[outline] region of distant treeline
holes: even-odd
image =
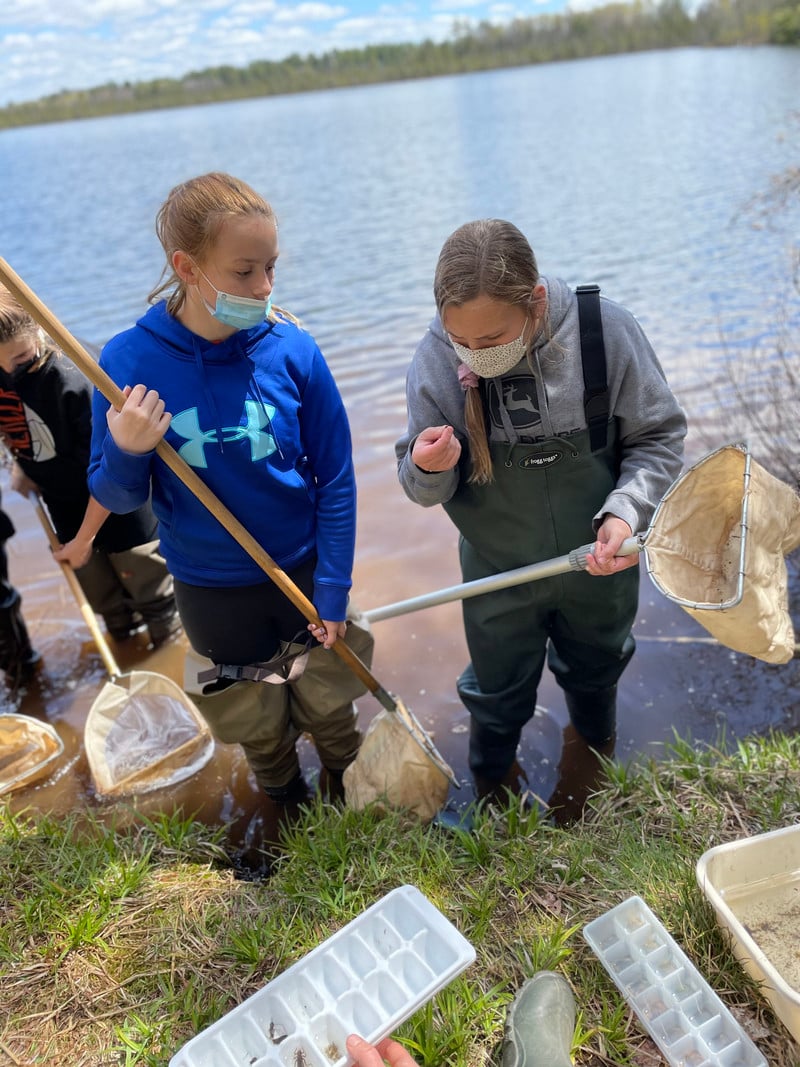
[[[34,101],[0,107],[0,128],[263,96],[276,95],[640,51],[691,46],[727,46],[741,44],[800,45],[800,2],[796,0],[708,0],[691,15],[681,0],[635,0],[631,3],[613,3],[593,10],[519,19],[504,25],[454,23],[452,38],[442,43],[379,45],[303,57],[296,54],[280,61],[256,61],[244,67],[221,66],[190,73],[179,79],[166,78],[134,83],[110,83],[87,90],[65,90]]]

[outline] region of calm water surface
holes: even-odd
[[[5,131],[0,136],[3,205],[0,252],[74,334],[98,345],[139,316],[162,268],[153,216],[172,184],[207,170],[223,168],[247,180],[271,200],[278,214],[282,249],[275,299],[302,317],[322,345],[351,412],[360,490],[355,600],[367,609],[457,582],[456,535],[443,514],[417,508],[404,498],[395,479],[393,445],[404,424],[403,374],[432,313],[431,281],[438,250],[447,234],[467,219],[491,215],[510,218],[531,237],[542,271],[577,283],[593,281],[639,316],[691,418],[690,455],[735,438],[739,420],[729,367],[773,350],[800,321],[790,270],[800,222],[797,205],[764,218],[752,206],[778,175],[797,164],[800,51],[771,48],[650,53]],[[621,684],[619,755],[655,752],[677,732],[707,741],[798,724],[797,666],[769,667],[706,642],[702,629],[644,580],[636,633],[640,647]],[[42,677],[24,700],[24,711],[41,709],[71,740],[74,764],[60,786],[25,792],[22,800],[84,796],[88,785],[79,742],[82,720],[105,675],[28,504],[7,490],[3,498],[19,529],[11,550],[12,573],[25,595],[25,612],[46,662]],[[466,659],[458,604],[376,624],[376,677],[410,704],[459,774],[465,771],[467,717],[455,695],[455,680]],[[522,742],[522,762],[544,791],[558,757],[564,714],[559,692],[547,676],[538,696],[547,713],[538,715]],[[247,776],[236,750],[223,747],[201,788],[208,818],[232,818],[248,798]],[[180,649],[171,649],[154,666],[180,678]],[[365,724],[378,707],[369,695],[360,702]],[[143,654],[137,648],[119,651],[123,661]]]

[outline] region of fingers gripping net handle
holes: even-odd
[[[570,569],[574,571],[585,570],[588,556],[592,554],[596,541],[579,547],[571,551],[568,556]],[[615,558],[637,554],[645,548],[645,534],[639,534],[626,539],[615,554]]]

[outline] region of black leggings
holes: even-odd
[[[290,641],[300,632],[305,632],[308,623],[306,618],[270,579],[256,585],[235,587],[199,587],[175,580],[174,587],[177,606],[186,635],[195,651],[219,664],[246,665],[267,661],[277,652],[281,641]],[[313,594],[313,574],[316,560],[311,560],[288,574],[290,578],[310,600]]]

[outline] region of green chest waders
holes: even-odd
[[[631,629],[638,606],[638,567],[602,579],[580,572],[561,575],[464,600],[462,607],[471,662],[458,680],[458,693],[471,715],[470,766],[474,773],[491,780],[502,780],[514,759],[522,728],[534,714],[538,686],[546,657],[559,685],[566,691],[571,712],[578,710],[577,729],[591,741],[611,734],[615,715],[614,687],[635,649]],[[461,533],[460,556],[464,582],[557,556],[593,539],[592,520],[617,482],[618,448],[615,423],[605,417],[602,435],[590,418],[589,429],[530,445],[515,440],[514,428],[505,420],[509,442],[491,444],[494,482],[481,486],[468,483],[466,468],[457,492],[444,508]],[[587,383],[587,414],[599,391]],[[583,701],[587,716],[575,707]]]

